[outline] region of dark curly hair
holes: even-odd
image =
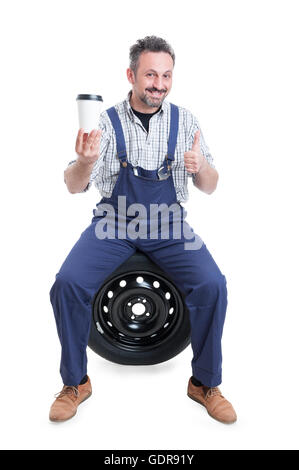
[[[143,39],[139,39],[134,45],[130,47],[130,52],[129,56],[130,60],[130,67],[133,71],[135,76],[137,71],[139,63],[139,58],[141,54],[146,51],[155,52],[164,52],[169,53],[173,60],[173,64],[175,64],[175,56],[174,52],[172,48],[164,39],[154,36],[147,36]]]

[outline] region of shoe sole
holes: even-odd
[[[194,401],[198,403],[204,407],[209,415],[211,417],[215,420],[222,423],[223,424],[232,424],[236,422],[238,420],[236,419],[233,421],[228,421],[230,422],[220,420],[220,419],[215,418],[213,415],[212,416],[204,404],[199,400],[195,398],[187,392],[187,396]]]
[[[59,419],[53,418],[49,418],[51,422],[64,422],[69,420],[74,417],[77,413],[77,409],[76,408],[76,412],[71,416],[65,419]],[[92,395],[92,392],[79,403],[77,408]]]

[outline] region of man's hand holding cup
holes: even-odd
[[[83,128],[80,128],[77,135],[76,144],[75,150],[78,156],[77,160],[80,164],[85,165],[92,165],[96,162],[99,157],[100,147],[100,140],[102,132],[103,131],[94,129],[89,133],[85,133]]]

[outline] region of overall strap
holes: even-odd
[[[172,162],[174,161],[175,147],[176,149],[179,120],[179,111],[178,106],[174,105],[175,104],[170,103],[171,107],[170,128],[168,143],[168,149],[164,161],[162,165],[158,170],[158,175],[159,179],[165,179],[169,177]]]
[[[115,108],[116,107],[112,107],[107,110],[107,113],[110,119],[116,135],[117,155],[120,160],[120,162],[123,166],[127,166],[127,161],[126,163],[127,155],[124,135],[121,123],[117,112]]]
[[[177,142],[177,138],[179,121],[179,111],[178,106],[175,105],[171,103],[170,102],[171,108],[170,130],[168,144],[168,149],[166,157],[168,161],[169,160],[173,161],[174,159],[174,155]]]

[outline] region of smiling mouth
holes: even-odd
[[[155,98],[159,98],[165,93],[163,92],[158,92],[156,91],[152,92],[154,91],[147,90],[150,94],[150,95]]]

